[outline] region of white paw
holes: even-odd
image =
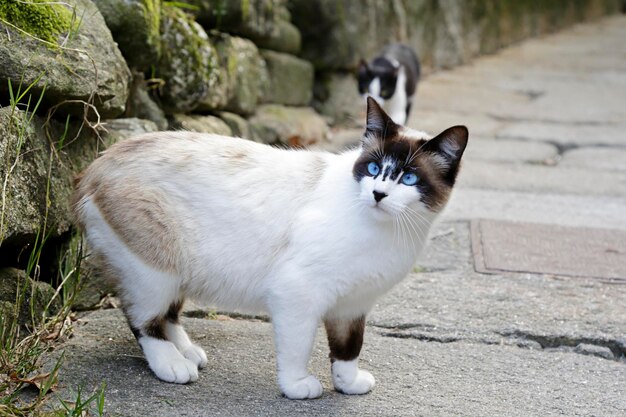
[[[342,393],[352,395],[356,395],[365,394],[371,391],[375,384],[375,379],[372,374],[367,371],[363,370],[358,370],[356,377],[351,382],[345,381],[340,378],[334,378],[334,385],[336,390]]]
[[[350,361],[343,361],[337,360],[332,365],[332,373],[334,386],[336,390],[342,393],[352,395],[366,394],[375,386],[375,378],[367,371],[358,369],[357,362],[356,360]]]
[[[169,382],[184,384],[198,380],[198,369],[195,363],[185,358],[171,342],[153,338],[148,336],[139,338],[138,342],[141,346],[150,368],[158,378],[164,381]]]
[[[198,368],[194,363],[187,359],[181,357],[179,358],[171,358],[168,360],[155,363],[149,363],[150,367],[158,378],[164,381],[173,383],[184,384],[198,380]]]
[[[306,377],[298,380],[281,382],[280,385],[282,391],[285,396],[290,399],[311,399],[321,397],[323,390],[321,384],[314,376],[310,375]]]
[[[208,360],[205,352],[202,348],[197,345],[193,344],[183,351],[181,352],[185,358],[189,360],[195,364],[199,368],[204,368],[207,364]]]

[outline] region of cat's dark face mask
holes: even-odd
[[[398,76],[399,67],[388,60],[384,58],[377,58],[370,64],[363,60],[359,62],[358,76],[358,88],[361,95],[373,93],[385,100],[389,100],[395,93]],[[378,92],[371,91],[372,83],[378,78],[379,85]]]
[[[461,157],[467,144],[468,132],[464,126],[454,126],[431,139],[423,132],[419,132],[394,123],[373,98],[368,97],[367,125],[362,144],[362,151],[353,168],[354,177],[361,187],[359,200],[372,209],[371,212],[381,219],[389,219],[406,216],[419,216],[440,211],[447,202],[458,172]]]

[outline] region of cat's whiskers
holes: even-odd
[[[401,211],[399,213],[402,218],[403,218],[405,222],[412,230],[414,232],[418,235],[419,235],[416,230],[411,221],[411,220],[405,212]],[[410,237],[413,249],[413,253],[416,253],[418,250],[418,248],[413,237],[413,234],[408,230],[407,230],[409,237]]]
[[[420,237],[422,240],[426,240],[427,236],[427,231],[429,227],[430,222],[422,214],[408,206],[404,207],[410,215],[411,214],[415,217],[412,217],[416,223],[415,223],[421,232]]]
[[[402,220],[405,225],[406,225],[405,230],[407,235],[411,241],[411,245],[413,248],[413,253],[417,253],[417,246],[415,243],[415,239],[413,239],[413,235],[409,229],[409,227],[414,230],[415,230],[411,225],[409,218],[405,215],[407,214],[402,212],[399,212],[399,216]]]

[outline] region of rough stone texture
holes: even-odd
[[[147,71],[153,63],[158,61],[161,50],[161,43],[159,37],[160,11],[160,2],[156,1],[130,0],[93,0],[103,16],[129,67],[143,71]]]
[[[69,229],[68,204],[72,172],[67,163],[67,158],[59,159],[51,149],[50,142],[47,138],[43,126],[43,120],[38,117],[22,111],[6,107],[0,109],[0,177],[6,186],[6,191],[3,190],[1,211],[2,219],[0,230],[0,243],[20,246],[34,239],[43,224],[47,213],[46,231],[52,237],[58,236]],[[46,189],[48,189],[50,205],[46,207]]]
[[[598,195],[626,197],[626,173],[618,172],[599,171],[591,175],[589,170],[576,167],[568,167],[556,168],[552,166],[530,165],[506,165],[506,170],[501,169],[496,162],[477,161],[473,163],[466,162],[463,172],[459,175],[458,180],[462,187],[496,189],[506,191],[522,191],[540,193],[551,193],[558,189],[561,193],[581,195]],[[498,171],[498,175],[493,174]]]
[[[445,111],[427,109],[422,104],[425,100],[422,96],[420,86],[414,100],[414,105],[407,125],[418,130],[424,131],[432,135],[435,135],[452,126],[462,124],[468,127],[471,142],[471,146],[467,150],[469,153],[474,145],[474,138],[489,139],[493,139],[498,131],[502,128],[503,122],[495,119],[485,114],[477,112],[455,112],[449,109]],[[446,89],[447,100],[453,102],[454,89]],[[430,83],[425,83],[425,88],[428,89]],[[445,99],[440,96],[440,100]],[[466,68],[462,67],[459,70]]]
[[[478,160],[494,162],[521,163],[548,164],[552,164],[559,159],[558,150],[556,146],[545,143],[530,143],[526,141],[516,140],[481,140],[470,133],[472,142],[464,154],[464,159]]]
[[[331,130],[327,141],[314,145],[309,149],[318,149],[338,153],[358,146],[361,140],[365,130],[360,128],[356,129],[337,129]]]
[[[326,140],[329,134],[328,127],[322,117],[316,113],[313,109],[305,107],[290,107],[271,104],[259,106],[255,115],[249,119],[253,137],[256,140],[265,143],[280,143],[295,147],[299,147],[308,146]]]
[[[149,93],[144,79],[143,74],[135,72],[133,75],[133,80],[130,89],[129,99],[127,105],[125,116],[129,117],[133,117],[150,120],[156,124],[160,130],[166,130],[168,123],[165,114],[152,98]]]
[[[281,52],[292,54],[298,54],[301,48],[301,34],[297,27],[290,22],[282,20],[278,20],[275,24],[272,31],[268,33],[260,33],[249,30],[241,30],[237,32],[251,39],[260,47]]]
[[[50,107],[68,100],[90,101],[93,93],[92,101],[101,117],[114,117],[123,113],[128,93],[128,87],[130,80],[130,72],[101,15],[90,0],[70,0],[68,3],[82,19],[78,28],[74,31],[63,49],[48,46],[23,34],[8,26],[0,24],[0,96],[8,97],[8,80],[10,79],[15,91],[21,80],[23,87],[33,84],[31,92],[35,98],[33,103],[40,97],[45,85],[45,92],[42,103],[44,107]],[[84,109],[82,103],[69,102],[61,106],[60,111],[83,117]]]
[[[556,193],[535,193],[531,191],[519,191],[476,189],[459,189],[454,191],[445,212],[446,216],[451,219],[466,220],[483,218],[574,226],[581,226],[626,229],[626,217],[622,214],[626,208],[626,198],[592,195],[571,195]]]
[[[78,311],[91,310],[97,308],[103,297],[111,294],[115,294],[116,290],[113,284],[102,277],[97,268],[93,263],[89,256],[81,262],[80,271],[80,280],[79,291],[74,300],[72,305],[72,309]]]
[[[581,227],[567,227],[533,223],[496,221],[492,220],[479,220],[471,223],[474,264],[477,271],[486,273],[517,272],[558,275],[562,276],[595,278],[618,283],[626,284],[626,253],[621,253],[619,248],[626,247],[626,231]]]
[[[174,129],[180,129],[203,133],[209,133],[227,136],[231,136],[232,132],[229,126],[221,119],[215,116],[205,115],[207,116],[195,115],[175,114],[172,119],[171,126]]]
[[[268,85],[268,77],[266,65],[254,43],[249,40],[224,34],[220,34],[213,37],[213,41],[216,47],[219,58],[220,66],[224,69],[223,80],[224,89],[211,92],[201,105],[201,109],[224,109],[235,113],[247,115],[254,112],[259,102],[265,93]]]
[[[45,311],[49,316],[54,314],[59,310],[61,303],[58,298],[52,299],[56,291],[47,283],[36,281],[28,277],[24,271],[13,268],[0,268],[0,301],[14,303],[19,292],[23,298],[18,313],[19,322],[22,324],[32,323],[33,320],[37,322],[42,319]],[[11,311],[14,318],[15,307],[10,308],[4,302],[1,308]],[[50,307],[46,310],[50,302]]]
[[[623,140],[625,125],[607,125],[597,126],[594,119],[590,123],[584,124],[584,119],[579,119],[577,129],[573,131],[566,121],[562,123],[525,122],[521,123],[512,123],[507,126],[498,132],[497,137],[504,139],[513,139],[553,143],[566,148],[578,146],[620,146],[626,148]],[[626,88],[621,88],[622,91],[626,91]],[[573,119],[571,123],[576,123]]]
[[[252,135],[248,121],[242,117],[234,113],[226,112],[219,112],[218,115],[228,126],[231,130],[233,136],[248,139],[252,139]]]
[[[549,4],[508,0],[495,3],[481,1],[471,2],[457,2],[446,0],[428,1],[402,0],[394,1],[378,0],[342,1],[328,0],[289,0],[288,4],[294,24],[300,29],[303,37],[302,57],[313,62],[318,69],[353,69],[360,58],[373,56],[384,45],[392,41],[409,43],[417,52],[426,66],[438,68],[458,65],[479,54],[493,52],[499,48],[528,37],[551,32],[579,21],[595,18],[604,14],[619,12],[621,2],[614,0],[571,1]]]
[[[139,134],[150,132],[154,132],[158,130],[158,126],[153,121],[136,118],[122,118],[120,119],[114,119],[105,121],[105,127],[107,131],[104,142],[107,148],[117,142]]]
[[[291,16],[284,5],[284,0],[223,1],[219,0],[184,0],[184,2],[194,5],[196,9],[193,13],[197,16],[197,20],[202,23],[205,27],[243,36],[252,40],[260,47],[293,54],[298,53],[301,46],[301,38],[299,30],[289,22]]]
[[[269,84],[263,99],[264,102],[296,106],[306,106],[310,104],[312,97],[314,74],[313,66],[309,62],[288,54],[266,50],[262,50],[262,55],[267,65],[269,76]]]
[[[164,111],[169,114],[191,111],[205,101],[212,91],[218,91],[223,80],[217,54],[204,29],[184,12],[176,7],[164,6],[161,18],[161,56],[156,68],[156,75],[164,80],[164,84],[158,93]]]
[[[474,272],[468,224],[464,223],[442,224],[433,234],[429,247],[419,263],[426,272],[412,274],[380,301],[369,318],[370,323],[396,331],[404,330],[417,334],[460,339],[482,340],[497,343],[504,337],[534,340],[546,345],[554,343],[541,339],[541,335],[564,339],[561,344],[575,346],[585,340],[595,340],[594,344],[610,346],[612,342],[621,346],[619,341],[626,329],[626,323],[622,316],[626,308],[620,300],[626,293],[626,285],[612,285],[605,282],[583,278],[569,279],[552,275],[504,273],[484,274]]]
[[[560,414],[573,415],[595,415],[620,414],[626,411],[626,401],[623,397],[623,363],[571,352],[557,351],[551,352],[505,344],[488,344],[471,342],[441,343],[391,336],[389,331],[370,326],[366,328],[365,345],[360,364],[377,378],[377,384],[372,393],[362,396],[346,396],[333,391],[325,337],[320,329],[313,352],[311,369],[320,379],[325,390],[322,398],[312,401],[291,401],[282,397],[277,389],[271,326],[267,323],[238,320],[221,321],[185,318],[183,322],[191,337],[207,350],[209,363],[197,382],[187,385],[168,384],[158,381],[147,367],[140,351],[119,309],[91,313],[76,325],[73,338],[65,345],[65,360],[60,375],[61,398],[71,389],[81,386],[90,389],[99,387],[102,381],[106,381],[105,409],[107,413],[154,416],[195,415],[209,409],[223,416],[267,416],[286,415],[439,416],[458,415],[461,409],[464,415],[518,416]]]
[[[314,98],[313,107],[328,119],[330,124],[348,127],[361,126],[365,126],[365,114],[366,106],[365,101],[358,92],[356,79],[352,74],[342,73],[321,73],[316,78],[314,86]]]
[[[626,172],[626,149],[604,148],[585,147],[567,151],[563,156],[559,163],[563,166],[584,168],[598,170],[615,171]]]
[[[103,129],[99,130],[97,135],[86,129],[78,133],[75,125],[70,128],[69,137],[72,138],[72,143],[64,149],[62,154],[67,156],[71,162],[71,166],[74,173],[77,173],[88,166],[92,161],[98,157],[100,153],[117,142],[138,134],[157,131],[159,129],[154,122],[135,118],[122,118],[103,121]],[[60,127],[56,125],[56,132],[60,131]]]
[[[6,191],[4,195],[2,225],[0,229],[0,242],[4,249],[21,247],[33,241],[45,222],[46,226],[45,231],[49,238],[56,238],[69,230],[70,224],[69,200],[72,188],[71,181],[74,175],[98,156],[99,152],[119,140],[134,134],[158,130],[155,124],[149,121],[134,119],[116,119],[104,122],[107,131],[102,131],[99,138],[94,135],[92,131],[84,127],[80,131],[77,124],[69,124],[67,134],[63,134],[66,126],[53,122],[44,128],[44,120],[31,114],[7,107],[0,109],[0,177],[6,184]],[[65,144],[61,146],[60,141],[63,136]],[[53,150],[50,146],[51,142],[55,145]]]

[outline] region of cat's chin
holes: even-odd
[[[370,214],[375,220],[380,221],[389,221],[393,220],[397,215],[384,207],[379,205],[374,205],[368,210]]]

